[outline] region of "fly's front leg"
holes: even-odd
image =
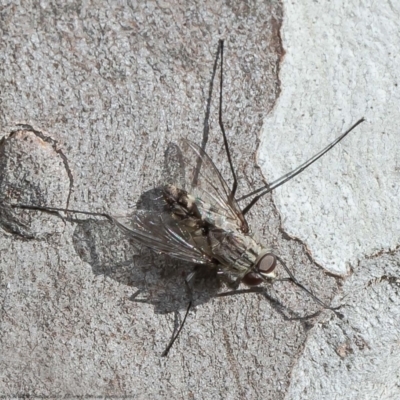
[[[234,278],[230,275],[226,274],[224,271],[220,270],[217,273],[217,275],[220,281],[226,284],[227,287],[232,290],[236,291],[238,288],[240,284],[242,279],[240,278]]]
[[[192,272],[186,276],[185,280],[185,284],[186,288],[189,298],[189,302],[192,303],[193,303],[193,289],[191,283],[192,281],[193,283],[198,270],[198,269],[197,265]]]

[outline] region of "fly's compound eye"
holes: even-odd
[[[268,253],[266,254],[260,258],[256,264],[256,271],[258,271],[263,277],[267,278],[271,278],[275,277],[274,269],[276,268],[277,260],[275,255],[271,253]]]
[[[264,282],[266,278],[274,278],[275,276],[274,270],[275,270],[277,262],[276,256],[271,253],[267,253],[263,255],[256,261],[254,270],[250,272],[243,277],[242,282],[248,286],[257,286]]]

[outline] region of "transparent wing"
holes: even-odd
[[[170,145],[166,152],[166,169],[169,173],[164,179],[166,185],[173,185],[177,188],[184,190],[195,204],[200,216],[193,216],[190,209],[180,208],[182,215],[178,218],[172,214],[170,206],[165,199],[162,185],[142,195],[135,212],[130,217],[113,217],[116,224],[127,234],[141,244],[152,249],[156,252],[164,253],[182,260],[202,264],[209,264],[213,262],[213,248],[215,244],[205,235],[201,223],[205,220],[209,226],[213,226],[225,232],[234,231],[247,232],[248,226],[235,200],[229,198],[230,189],[209,156],[198,145],[185,140],[181,149],[175,145]]]
[[[225,219],[225,224],[228,223],[233,230],[240,230],[243,232],[248,232],[248,225],[235,199],[229,199],[230,189],[217,168],[209,156],[197,144],[184,139],[182,148],[183,152],[183,158],[185,165],[185,190],[196,198],[197,204],[200,210],[206,215],[213,213]]]
[[[169,210],[169,208],[163,197],[162,188],[157,188],[143,194],[139,202],[137,210],[130,216],[111,216],[115,223],[129,236],[142,245],[150,248],[155,252],[167,254],[172,257],[180,259],[188,262],[200,264],[208,264],[212,263],[212,257],[207,245],[200,240],[201,236],[195,226],[191,228],[187,226],[187,220],[181,221],[174,219]]]
[[[149,248],[158,253],[162,253],[178,259],[192,263],[201,264],[212,264],[212,258],[201,249],[203,248],[197,246],[188,233],[179,226],[176,221],[172,221],[169,215],[165,213],[159,214],[144,212],[139,212],[129,217],[113,217],[116,224],[129,236],[139,243]]]

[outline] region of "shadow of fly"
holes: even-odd
[[[185,282],[190,298],[185,315],[180,325],[173,334],[162,356],[166,356],[182,330],[192,304],[192,295],[191,282],[200,268],[210,268],[226,278],[233,290],[218,294],[219,297],[251,292],[260,293],[265,289],[258,285],[265,282],[272,283],[276,282],[275,270],[279,262],[289,276],[280,280],[290,281],[303,290],[324,308],[336,311],[323,302],[297,280],[282,259],[256,240],[250,232],[246,219],[246,215],[259,199],[271,192],[303,171],[329,151],[365,119],[360,119],[351,127],[318,153],[295,169],[269,184],[265,185],[238,199],[236,197],[238,183],[222,119],[223,57],[224,42],[220,39],[214,67],[213,79],[220,58],[219,114],[219,123],[228,160],[234,183],[230,188],[211,159],[205,151],[205,142],[202,147],[188,140],[184,140],[185,173],[178,177],[170,176],[163,185],[157,188],[150,207],[138,208],[132,217],[115,217],[108,214],[68,209],[22,205],[13,205],[14,208],[36,210],[53,213],[68,212],[104,217],[120,228],[124,233],[140,245],[145,246],[160,254],[166,254],[174,258],[196,265],[195,269],[186,276]],[[244,208],[239,207],[238,202],[247,199],[251,199]],[[236,290],[241,282],[247,285],[248,289]]]

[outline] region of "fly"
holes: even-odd
[[[189,140],[184,141],[185,167],[185,177],[177,178],[169,177],[168,182],[157,188],[150,207],[137,209],[132,217],[116,217],[103,213],[95,213],[69,209],[36,206],[12,205],[16,208],[54,212],[68,212],[105,217],[138,243],[158,253],[162,253],[183,261],[213,269],[230,279],[233,288],[237,288],[241,282],[250,287],[246,292],[260,292],[259,285],[264,282],[273,282],[275,278],[275,270],[278,263],[285,269],[289,277],[281,280],[289,280],[305,291],[317,302],[325,308],[334,310],[319,299],[296,279],[280,257],[257,241],[249,231],[246,215],[259,199],[299,174],[325,154],[343,139],[357,126],[365,120],[361,119],[321,151],[292,171],[271,183],[260,188],[238,199],[236,197],[238,182],[231,156],[222,118],[223,58],[224,42],[220,39],[215,66],[220,56],[219,122],[224,144],[234,184],[230,188],[204,149]],[[184,318],[177,331],[173,336],[162,355],[166,356],[182,330],[192,304],[190,299]],[[185,281],[191,295],[190,283],[196,272],[187,274]],[[239,207],[238,202],[248,198],[252,198],[245,207]],[[244,291],[222,292],[219,297]]]

